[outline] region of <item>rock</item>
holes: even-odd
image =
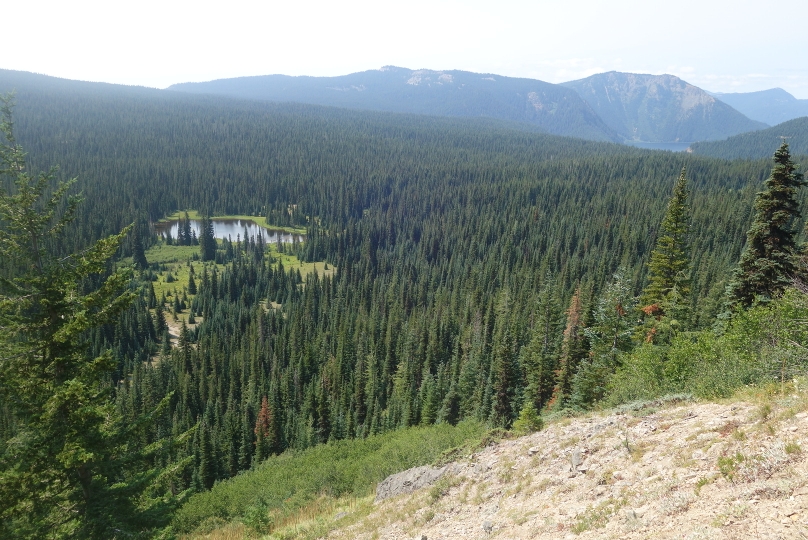
[[[535,446],[528,449],[528,454],[529,456],[533,456],[534,455],[540,451],[540,448]]]
[[[580,449],[575,449],[572,453],[570,458],[571,466],[571,470],[573,471],[577,470],[583,461],[582,457],[582,453]]]
[[[348,515],[348,513],[346,512],[338,512],[334,517],[334,519],[335,521],[340,519]]]
[[[490,534],[493,530],[493,523],[490,521],[488,521],[487,520],[483,522],[482,527],[484,531],[488,534]]]
[[[436,468],[429,466],[417,467],[389,476],[377,486],[375,503],[391,497],[410,492],[432,485],[447,471],[447,467]]]

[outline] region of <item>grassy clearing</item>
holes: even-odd
[[[209,261],[204,263],[199,260],[194,260],[199,254],[199,246],[183,246],[169,245],[161,242],[146,250],[146,257],[149,262],[163,265],[166,269],[157,273],[158,280],[153,282],[155,293],[159,299],[163,293],[170,299],[176,293],[181,294],[188,286],[190,275],[190,265],[194,266],[196,284],[200,284],[203,267],[207,267],[210,273],[215,266],[220,273],[225,270],[226,265],[218,264]],[[315,272],[321,277],[334,274],[336,268],[323,262],[302,262],[295,255],[286,253],[278,253],[276,245],[268,245],[268,254],[277,262],[281,263],[287,270],[299,270],[304,279],[308,275]]]
[[[318,531],[342,523],[333,516],[349,510],[336,510],[370,496],[376,484],[390,474],[435,461],[446,450],[482,438],[487,430],[481,423],[464,421],[455,427],[446,424],[406,429],[364,439],[339,441],[297,452],[289,452],[269,458],[257,468],[215,485],[211,491],[193,495],[176,514],[173,525],[177,533],[186,534],[185,538],[204,538],[223,529],[232,529],[237,521],[245,523],[258,507],[266,518],[258,521],[264,528],[261,534],[272,532],[288,539],[306,535],[287,535],[291,531]]]

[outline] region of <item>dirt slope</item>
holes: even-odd
[[[447,468],[447,472],[430,487],[376,502],[370,513],[361,517],[339,516],[342,528],[332,531],[328,538],[386,539],[565,538],[676,538],[681,539],[808,538],[808,411],[808,394],[798,393],[783,398],[726,404],[686,403],[661,409],[645,408],[561,421],[531,436],[503,441]]]

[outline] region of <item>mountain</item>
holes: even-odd
[[[741,112],[749,118],[774,125],[808,115],[808,99],[798,99],[781,88],[775,88],[756,92],[742,93],[713,93],[712,95]]]
[[[690,148],[693,153],[706,156],[727,159],[733,159],[742,158],[751,159],[770,158],[781,143],[782,137],[786,137],[791,149],[792,155],[808,155],[808,117],[802,117],[782,123],[768,129],[737,135],[722,141],[701,142],[693,144]]]
[[[766,128],[766,124],[748,118],[725,103],[714,98],[704,91],[672,75],[652,75],[609,72],[562,84],[576,91],[597,113],[608,125],[627,141],[668,142],[685,142],[720,139],[740,133]]]
[[[595,140],[619,142],[620,138],[573,90],[536,80],[460,71],[413,70],[399,67],[387,66],[377,70],[372,70],[335,77],[321,77],[273,75],[224,79],[198,83],[184,83],[172,85],[169,90],[184,92],[225,95],[242,99],[305,103],[348,108],[458,117],[490,117],[529,124],[549,133]]]

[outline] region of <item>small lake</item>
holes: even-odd
[[[690,142],[652,142],[630,141],[626,141],[625,144],[639,148],[655,150],[666,150],[674,152],[683,152],[687,150],[692,143]]]
[[[257,225],[254,221],[238,219],[211,219],[213,225],[215,237],[220,239],[229,238],[234,242],[239,238],[243,239],[246,234],[251,237],[257,237],[260,231],[266,243],[291,243],[295,241],[299,242],[305,240],[305,235],[278,230],[266,229]],[[180,220],[172,220],[155,224],[156,233],[164,237],[168,231],[173,239],[177,238]],[[199,238],[202,220],[192,220],[190,220],[191,229]]]

